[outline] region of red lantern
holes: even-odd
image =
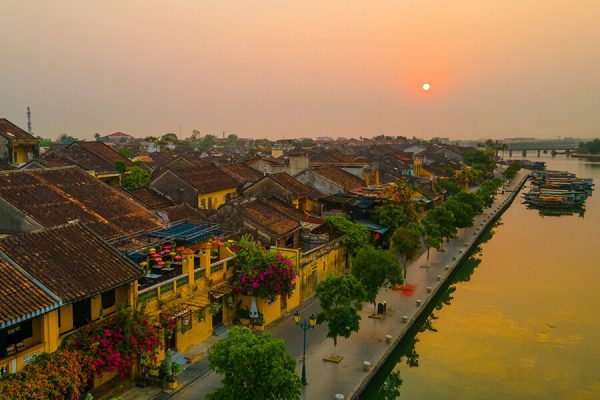
[[[175,249],[180,252],[184,250],[184,248],[183,247],[179,247]]]
[[[171,251],[168,249],[166,249],[166,251],[165,249],[163,253],[165,254],[169,254]]]
[[[173,258],[176,260],[181,260],[182,258],[182,256],[178,255],[177,255]]]
[[[157,264],[161,267],[166,263],[162,261],[161,262],[160,260]]]

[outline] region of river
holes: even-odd
[[[543,216],[521,204],[520,195],[472,253],[457,269],[448,285],[441,290],[429,313],[401,343],[363,394],[361,399],[518,399],[600,399],[600,192],[596,193],[586,200],[586,211],[584,215]],[[549,169],[569,170],[579,177],[591,177],[600,188],[600,163],[549,155],[538,158],[534,156],[529,159],[546,161]]]

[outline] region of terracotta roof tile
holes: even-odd
[[[158,212],[160,213],[164,213],[167,217],[169,223],[172,223],[185,220],[198,222],[203,223],[211,223],[207,216],[197,209],[193,208],[187,204],[180,204],[164,208]]]
[[[272,205],[265,201],[258,198],[257,200],[240,204],[239,207],[243,214],[277,235],[282,236],[289,234],[301,228],[300,223],[295,219],[281,212],[274,209]]]
[[[0,258],[0,325],[5,324],[17,319],[31,315],[42,310],[58,306],[58,301],[50,296],[50,295],[39,287],[19,270],[13,266],[7,261]]]
[[[124,163],[126,167],[132,167],[136,164],[122,156],[112,148],[101,142],[97,141],[77,141],[65,146],[54,146],[40,157],[40,161],[46,166],[51,167],[70,165],[76,165],[87,171],[116,171],[115,162],[120,161]]]
[[[96,295],[134,280],[143,274],[142,269],[112,248],[89,229],[78,223],[36,232],[10,236],[0,240],[0,249],[30,275],[67,303]]]
[[[109,240],[134,233],[162,227],[163,225],[155,215],[119,191],[103,183],[77,167],[67,167],[65,168],[9,171],[0,172],[0,198],[26,214],[45,227],[54,227],[78,219],[105,239]]]
[[[35,139],[35,137],[31,135],[27,132],[13,123],[4,118],[0,118],[0,135],[8,139]]]
[[[332,166],[321,167],[315,168],[315,172],[324,177],[330,180],[343,186],[345,190],[350,190],[360,186],[364,185],[364,181],[352,174],[338,167]]]
[[[280,185],[286,188],[291,191],[294,195],[299,196],[305,196],[309,195],[312,191],[312,189],[285,172],[280,172],[282,173],[277,173],[268,175],[268,177],[276,182]]]
[[[252,183],[259,180],[264,176],[260,172],[251,167],[246,164],[242,163],[238,163],[234,164],[224,164],[218,165],[221,169],[235,180],[240,185],[248,183]]]
[[[142,188],[126,190],[134,199],[142,203],[151,209],[158,209],[171,206],[174,204],[173,202],[156,191],[150,188],[146,187],[142,187]]]
[[[216,166],[210,163],[205,164],[200,164],[189,167],[171,168],[170,170],[195,188],[200,193],[209,193],[221,190],[228,189],[237,188],[238,184],[233,178],[222,171]]]

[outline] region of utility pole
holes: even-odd
[[[31,136],[32,134],[31,117],[31,113],[29,105],[27,108],[27,112],[28,128],[28,132]]]

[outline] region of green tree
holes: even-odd
[[[373,246],[367,245],[358,249],[357,253],[353,260],[352,267],[352,274],[359,280],[363,287],[366,295],[365,300],[372,303],[376,306],[376,298],[381,288],[386,287],[391,287],[403,282],[403,277],[402,268],[396,256],[389,251],[381,249],[377,249]]]
[[[154,136],[147,136],[149,137],[145,137],[144,141],[149,142],[154,142],[154,143],[159,141],[159,138],[158,138]]]
[[[129,159],[133,158],[135,155],[132,151],[126,148],[122,148],[116,151],[122,156]]]
[[[442,236],[440,232],[439,227],[436,223],[428,219],[423,219],[421,227],[421,232],[423,236],[423,242],[427,250],[427,260],[430,256],[430,249],[433,248],[437,249],[441,249],[442,243]]]
[[[353,222],[345,218],[337,216],[325,217],[326,224],[329,228],[338,233],[343,235],[342,244],[346,246],[351,254],[356,254],[356,251],[363,245],[370,243],[370,233],[367,227]]]
[[[393,230],[406,225],[411,222],[415,221],[416,215],[415,209],[405,205],[397,205],[389,203],[375,208],[376,218],[377,223],[387,227]]]
[[[460,202],[453,197],[450,197],[442,206],[453,214],[455,222],[455,226],[458,228],[462,228],[471,227],[473,224],[473,220],[475,216],[475,213],[469,204]]]
[[[70,144],[79,140],[78,138],[66,134],[62,134],[56,139],[56,143],[61,144]]]
[[[126,165],[124,161],[120,160],[116,160],[114,164],[115,168],[115,170],[121,173],[121,174],[125,173],[126,169]]]
[[[444,239],[450,240],[449,239],[455,236],[457,229],[455,224],[456,222],[455,218],[451,211],[443,207],[439,206],[429,211],[425,216],[424,220],[430,221],[433,225],[437,225],[440,236]]]
[[[332,338],[334,343],[334,348],[337,344],[337,337],[349,338],[352,333],[358,331],[361,318],[359,313],[366,298],[365,290],[359,280],[352,275],[342,275],[340,276],[330,276],[325,280],[319,283],[316,290],[316,297],[319,299],[322,311],[317,315],[317,322],[320,324],[326,321],[328,328],[327,337]]]
[[[302,385],[299,377],[295,372],[295,361],[289,355],[282,339],[274,339],[267,331],[258,336],[247,328],[241,327],[234,327],[228,331],[228,336],[216,342],[209,351],[208,358],[210,368],[218,374],[223,375],[222,387],[211,393],[206,398],[210,400],[230,400],[237,399],[260,400],[291,400],[300,399]]]
[[[393,248],[403,257],[403,281],[406,282],[406,277],[407,263],[416,257],[421,246],[421,233],[417,225],[412,224],[408,226],[399,228],[394,233],[391,240]]]
[[[455,195],[451,198],[462,203],[468,204],[474,212],[476,214],[481,213],[483,209],[483,205],[481,199],[474,193],[460,192]]]
[[[438,188],[446,190],[447,197],[448,196],[452,196],[458,193],[462,190],[460,185],[450,180],[446,179],[438,179],[436,183],[437,183]]]
[[[130,169],[130,173],[125,175],[123,179],[123,187],[126,189],[137,189],[146,186],[150,181],[150,173],[145,169],[138,166],[135,166]]]
[[[216,141],[216,137],[213,135],[207,135],[198,141],[198,149],[202,151],[206,151],[209,150],[215,145]]]
[[[227,136],[226,147],[229,149],[234,149],[238,147],[239,147],[240,141],[237,135],[235,134],[230,134]]]
[[[175,133],[165,133],[161,138],[161,140],[165,142],[169,142],[174,143],[178,141],[178,137],[177,136]]]

